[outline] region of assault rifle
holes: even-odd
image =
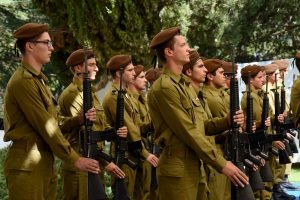
[[[250,168],[253,164],[250,160],[244,158],[245,146],[240,141],[240,137],[239,124],[235,123],[233,117],[239,109],[239,99],[238,82],[236,78],[236,73],[234,69],[234,61],[235,53],[233,48],[232,59],[232,72],[230,82],[230,99],[231,127],[227,138],[228,148],[229,151],[227,156],[239,169],[245,173],[245,168],[244,163],[248,163]],[[255,200],[254,195],[252,190],[249,184],[244,187],[238,186],[231,184],[231,200],[238,200],[242,199],[247,200]]]
[[[282,137],[286,139],[286,133],[283,131],[282,124],[278,119],[278,117],[280,114],[280,108],[279,95],[277,87],[277,75],[279,74],[275,74],[275,89],[273,90],[274,94],[275,102],[275,126],[276,134],[281,135],[282,135]],[[282,164],[286,164],[291,163],[291,161],[289,157],[288,153],[286,149],[281,150],[280,148],[279,151],[279,163]],[[285,144],[286,148],[288,145],[288,143],[283,140],[282,140]]]
[[[116,163],[121,169],[123,164],[127,164],[131,168],[135,169],[137,168],[137,164],[130,160],[127,155],[128,149],[128,143],[127,138],[118,137],[118,139],[116,142]],[[123,66],[120,69],[120,88],[118,91],[117,99],[116,122],[116,129],[118,129],[124,126],[124,99],[125,91],[122,87]],[[125,184],[124,179],[116,178],[115,183],[115,195],[114,199],[117,200],[130,200],[130,198],[128,192],[127,187]]]
[[[97,142],[105,140],[112,140],[116,138],[116,132],[114,128],[104,131],[92,131],[93,122],[88,119],[84,116],[84,130],[80,132],[79,137],[80,151],[84,156],[89,158],[96,159],[102,158],[108,162],[112,161],[111,157],[100,150],[97,144]],[[103,200],[107,199],[104,189],[103,184],[100,178],[99,174],[95,174],[88,171],[88,200]],[[86,114],[93,106],[91,90],[91,84],[88,76],[87,63],[87,57],[86,50],[84,47],[84,61],[85,69],[83,83],[83,110]]]

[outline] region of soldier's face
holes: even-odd
[[[250,81],[251,85],[255,88],[253,89],[261,89],[264,83],[264,76],[262,71],[260,71],[255,77],[250,79]]]
[[[54,49],[51,43],[51,39],[48,33],[49,32],[44,32],[38,37],[33,40],[37,42],[30,42],[26,43],[28,44],[27,50],[31,53],[38,63],[43,64],[50,62],[50,60],[52,52]]]
[[[142,72],[135,78],[134,83],[135,87],[140,91],[145,90],[147,85],[147,79],[145,77],[145,72]]]
[[[129,84],[129,83],[133,84],[134,82],[134,78],[135,74],[134,67],[132,63],[131,63],[124,68],[123,77],[123,81],[125,84]]]
[[[206,73],[207,75],[207,70],[203,63],[203,62],[200,58],[193,67],[192,69],[188,69],[187,74],[191,79],[193,81],[197,83],[203,83],[205,81]]]
[[[87,60],[87,64],[88,76],[89,80],[95,80],[98,70],[98,69],[95,58],[91,58]],[[78,67],[79,68],[75,67],[74,70],[75,68],[75,73],[82,74],[85,72],[85,65],[83,62],[83,64]]]
[[[217,88],[225,87],[226,81],[224,74],[224,69],[222,68],[218,68],[215,73],[216,74],[211,76],[212,78],[213,85]]]
[[[173,50],[167,48],[167,50],[173,58],[175,62],[181,65],[183,65],[189,62],[190,61],[189,57],[189,53],[190,49],[188,44],[186,43],[185,38],[181,35],[176,35],[174,38],[174,46]]]
[[[280,73],[279,72],[278,68],[274,73],[268,75],[268,82],[273,83],[271,84],[275,83],[275,78],[276,74]],[[278,78],[278,75],[277,76]]]

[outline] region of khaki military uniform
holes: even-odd
[[[141,159],[139,163],[139,166],[137,170],[136,184],[135,187],[135,198],[137,199],[146,200],[153,199],[157,199],[157,191],[155,188],[151,188],[152,169],[152,165],[147,161],[143,159]],[[132,94],[134,98],[134,102],[138,108],[139,111],[140,121],[139,125],[141,130],[142,142],[144,146],[148,152],[151,152],[151,143],[153,135],[152,125],[150,117],[149,110],[146,100],[145,94],[132,93]]]
[[[300,122],[299,124],[300,116],[300,76],[298,76],[298,77],[294,82],[291,91],[291,96],[290,94],[291,99],[290,102],[293,118],[294,123],[298,129],[299,127],[300,129]],[[298,138],[300,135],[300,134],[298,134]]]
[[[221,132],[230,128],[227,121],[226,117],[229,111],[229,103],[228,98],[224,98],[230,96],[222,89],[217,89],[207,85],[204,85],[202,89],[203,97],[203,101],[205,101],[205,109],[207,116],[206,124],[209,122],[214,124],[215,128],[207,129],[205,133],[208,135],[215,135]],[[208,186],[210,191],[207,199],[222,200],[231,200],[231,182],[227,177],[213,169],[211,166],[207,166],[208,180]],[[224,155],[223,150],[223,144],[216,144],[218,151],[221,155]],[[215,140],[215,136],[211,137]]]
[[[76,117],[77,121],[72,120],[73,123],[69,122],[68,125],[70,131],[62,132],[66,138],[70,143],[73,149],[79,152],[79,133],[81,126],[78,121],[77,117],[80,113],[83,108],[83,87],[82,82],[78,79],[74,77],[72,83],[64,90],[59,98],[60,114],[65,117]],[[87,173],[78,170],[70,163],[63,161],[62,166],[62,179],[63,185],[64,199],[74,199],[83,200],[87,199]],[[95,88],[92,87],[92,92],[93,106],[96,110],[96,119],[93,123],[92,129],[95,131],[102,131],[111,127],[107,124],[106,119],[103,108],[95,92]],[[104,142],[99,142],[98,145],[101,151],[104,147]],[[105,171],[101,170],[101,178],[104,184],[104,172]],[[107,164],[104,160],[100,160],[102,167]],[[66,125],[62,125],[66,130]]]
[[[128,136],[127,134],[128,142],[128,146],[132,143],[141,141],[141,135],[139,127],[139,122],[140,120],[139,115],[139,111],[137,107],[133,102],[134,100],[131,94],[126,91],[126,93],[124,96],[124,126],[126,126],[128,130]],[[116,118],[117,99],[118,89],[117,85],[112,84],[110,88],[106,93],[103,101],[103,105],[108,121],[111,126],[115,126]],[[122,169],[126,175],[125,180],[130,198],[133,198],[134,194],[135,181],[136,177],[136,170],[134,170],[128,166],[124,164],[122,167]],[[135,162],[138,162],[140,156],[145,159],[149,156],[149,152],[143,147],[138,156],[137,156],[136,152],[129,151],[128,154],[130,159]]]
[[[56,199],[56,191],[57,181],[53,153],[61,159],[70,163],[74,163],[80,157],[71,147],[67,140],[63,137],[58,126],[56,118],[57,117],[55,100],[47,84],[47,77],[42,73],[38,73],[28,64],[22,63],[22,66],[17,69],[8,83],[6,90],[4,108],[4,124],[5,130],[4,141],[13,141],[8,151],[4,165],[4,172],[6,179],[10,199],[25,199],[27,200]]]
[[[196,199],[200,184],[200,179],[202,175],[200,159],[217,169],[219,172],[224,167],[227,161],[222,157],[206,138],[203,133],[205,133],[203,117],[199,114],[201,105],[198,98],[193,98],[196,94],[192,87],[188,78],[184,75],[176,75],[168,69],[165,69],[163,74],[156,80],[148,94],[148,102],[150,113],[156,132],[156,137],[155,142],[161,145],[163,148],[157,169],[158,184],[159,190],[159,200],[169,199],[176,200],[192,200]]]

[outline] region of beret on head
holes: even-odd
[[[247,66],[241,69],[241,74],[242,78],[247,78],[250,72],[250,75],[252,78],[256,76],[260,71],[263,71],[263,68],[257,65],[247,65]]]
[[[224,73],[226,73],[227,74],[232,73],[232,62],[228,62],[224,61],[223,62],[222,68],[224,69]],[[238,67],[238,65],[236,64],[234,64],[234,71],[236,74]]]
[[[142,65],[136,65],[134,68],[135,73],[135,77],[137,77],[140,73],[144,71],[144,66]]]
[[[189,53],[189,55],[190,61],[186,64],[183,66],[183,70],[182,71],[184,72],[188,69],[193,67],[200,58],[201,60],[201,58],[199,54],[196,50],[191,50]]]
[[[72,67],[84,63],[84,49],[79,49],[71,53],[69,57],[67,59],[66,64],[68,67]],[[94,57],[94,54],[92,49],[87,49],[85,50],[87,58],[88,59]]]
[[[156,35],[154,37],[151,41],[150,43],[150,47],[151,49],[155,49],[161,45],[162,44],[168,41],[174,36],[180,33],[180,28],[178,27],[174,27],[167,29],[163,30]]]
[[[266,74],[271,74],[275,72],[278,68],[279,67],[275,64],[268,64],[264,66],[264,71],[265,69]]]
[[[283,70],[287,69],[289,64],[288,61],[289,60],[276,60],[272,62],[272,64],[276,64],[278,67],[278,68],[280,71]]]
[[[151,69],[147,70],[145,77],[149,82],[154,82],[158,77],[159,79],[159,77],[163,72],[164,71],[160,68],[154,68],[156,69],[150,68]]]
[[[107,69],[108,69],[112,71],[116,70],[120,70],[121,67],[124,68],[132,62],[131,55],[118,55],[111,57],[109,61],[108,61],[106,65]]]
[[[300,59],[300,52],[297,52],[295,56],[296,59]]]
[[[20,27],[13,33],[13,37],[17,39],[28,39],[33,38],[37,36],[38,36],[44,32],[47,32],[49,28],[47,24],[32,23],[28,23],[26,24],[25,24]]]
[[[205,66],[208,71],[208,73],[211,73],[215,71],[219,68],[222,68],[223,66],[223,61],[218,59],[206,59],[208,60],[204,60],[203,62]]]

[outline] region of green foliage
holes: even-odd
[[[0,199],[3,200],[7,200],[8,198],[8,192],[6,188],[6,184],[4,174],[4,170],[3,172],[4,166],[4,161],[7,150],[7,148],[4,148],[0,149]]]

